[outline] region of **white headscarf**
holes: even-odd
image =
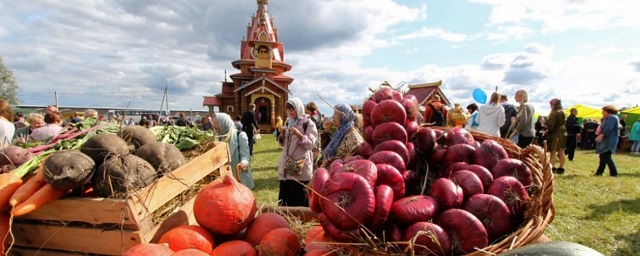
[[[234,122],[228,114],[222,113],[215,113],[216,117],[214,121],[217,122],[220,129],[220,140],[228,142],[237,140],[236,135],[236,130]]]
[[[287,123],[287,127],[291,128],[295,126],[299,121],[303,119],[305,113],[304,112],[304,105],[301,99],[299,98],[290,98],[286,103],[294,107],[295,110],[297,114],[297,118],[294,119],[293,117],[289,116]]]

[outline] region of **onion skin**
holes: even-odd
[[[512,229],[510,212],[506,204],[498,197],[488,194],[478,194],[470,197],[465,204],[464,209],[478,218],[486,229],[488,235],[489,241],[494,241],[508,234]]]
[[[407,225],[421,221],[428,221],[434,218],[438,213],[440,209],[437,200],[430,196],[416,195],[418,196],[405,197],[393,203],[392,210],[392,214],[395,221],[400,224]]]
[[[457,253],[467,254],[475,251],[475,248],[485,248],[488,244],[488,238],[486,230],[478,218],[466,211],[461,209],[449,209],[440,214],[437,219],[436,224],[443,228],[450,236],[453,247],[453,251]]]
[[[462,188],[449,179],[443,178],[438,178],[434,183],[431,188],[431,195],[436,198],[441,208],[444,209],[458,208],[463,205],[464,198],[464,194]]]
[[[372,188],[367,180],[359,174],[353,173],[337,173],[330,178],[325,184],[321,193],[329,200],[321,200],[320,202],[323,212],[332,224],[337,228],[343,230],[349,230],[357,228],[358,226],[367,222],[373,214],[375,206],[375,200]]]

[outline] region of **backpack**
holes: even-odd
[[[310,115],[310,119],[316,124],[317,130],[323,130],[323,125],[321,120],[320,120],[316,120],[315,116],[317,115]],[[320,119],[321,116],[319,112],[318,111],[318,116],[317,114],[318,119]],[[307,126],[309,125],[305,123],[304,125],[308,125]],[[306,130],[305,131],[306,133]]]
[[[442,111],[442,106],[440,110],[438,110],[430,103],[428,104],[433,111],[433,114],[430,121],[432,121],[430,123],[435,126],[444,126],[445,119],[443,114]]]

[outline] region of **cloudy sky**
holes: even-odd
[[[285,46],[285,61],[294,67],[287,75],[295,79],[291,87],[292,95],[307,101],[320,101],[318,94],[331,103],[359,104],[367,96],[369,87],[376,88],[383,80],[395,85],[443,81],[442,89],[451,101],[464,105],[473,102],[472,91],[479,87],[488,93],[496,89],[512,97],[516,89],[527,89],[538,113],[548,113],[548,100],[557,96],[568,106],[578,103],[599,107],[605,104],[627,107],[640,105],[640,24],[637,20],[640,0],[573,0],[551,1],[496,0],[439,1],[391,0],[301,0],[270,0],[268,8]],[[202,110],[202,96],[219,94],[224,77],[238,72],[229,64],[240,57],[240,45],[251,17],[257,10],[256,0],[197,0],[183,1],[161,0],[112,0],[108,1],[76,0],[62,1],[40,0],[24,1],[0,0],[0,56],[13,72],[22,90],[19,94],[23,104],[34,105],[54,104],[56,91],[61,106],[105,106],[124,107],[130,102],[132,108],[159,108],[168,79],[170,109]],[[329,108],[323,104],[321,110],[327,113]]]

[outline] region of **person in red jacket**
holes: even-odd
[[[441,101],[440,96],[435,93],[425,104],[425,109],[423,117],[423,122],[429,126],[446,126],[447,109]]]

